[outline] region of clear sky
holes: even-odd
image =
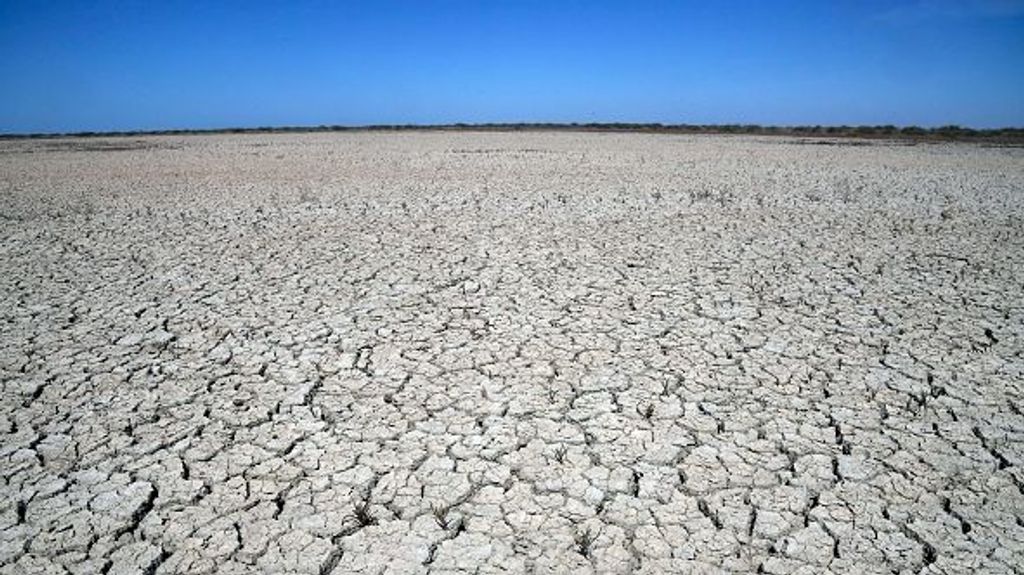
[[[959,125],[978,127],[1024,126],[1024,0],[884,0],[512,1],[371,1],[362,2],[262,1],[0,1],[0,132],[28,132],[226,127],[230,126],[479,122],[602,122]]]

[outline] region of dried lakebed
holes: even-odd
[[[0,419],[0,573],[626,573],[630,572],[899,573],[1009,573],[1024,569],[1024,150],[961,145],[804,145],[782,138],[558,133],[364,133],[171,137],[0,142],[0,377],[4,383]]]

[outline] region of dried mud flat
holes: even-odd
[[[0,573],[624,573],[628,572],[903,573],[1022,572],[1024,562],[1024,150],[957,145],[804,146],[789,140],[735,137],[550,133],[359,133],[0,142],[0,376],[3,382],[0,455]]]

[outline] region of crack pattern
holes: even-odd
[[[31,153],[0,153],[0,379],[3,389],[0,417],[0,573],[500,573],[756,572],[761,573],[1020,572],[1024,566],[1024,151],[964,145],[801,146],[779,139],[616,134],[419,132],[161,137],[161,145],[87,154],[30,141],[0,142]]]

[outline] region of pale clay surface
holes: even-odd
[[[786,139],[554,133],[370,133],[221,136],[0,143],[0,376],[3,382],[0,520],[0,573],[769,573],[1010,573],[1024,570],[1024,150],[960,145],[801,145]]]

